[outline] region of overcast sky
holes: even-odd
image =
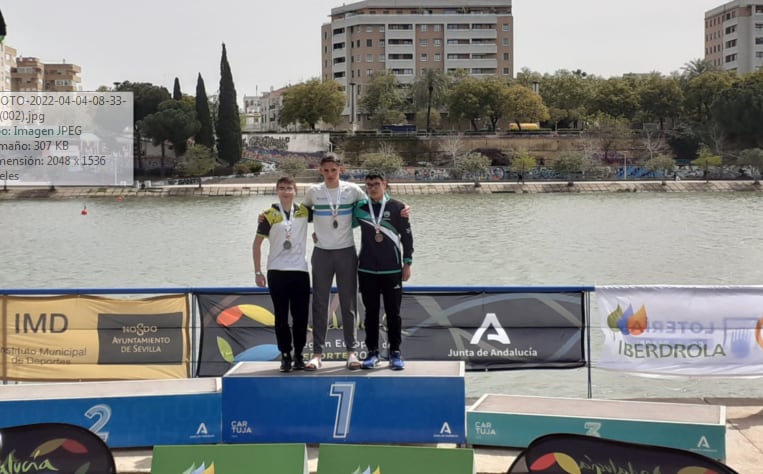
[[[132,0],[125,2],[102,0],[0,0],[8,31],[5,43],[18,50],[19,55],[37,57],[46,62],[70,62],[81,66],[83,90],[88,90],[126,80],[166,86],[171,92],[175,76],[179,78],[183,92],[194,95],[197,74],[202,73],[208,95],[218,90],[221,43],[225,43],[239,99],[269,89],[297,83],[320,75],[320,26],[328,20],[331,9],[343,3],[336,0]],[[688,61],[703,57],[703,12],[725,3],[717,0],[513,0],[515,32],[515,71],[526,68],[543,73],[564,69],[579,69],[605,77],[618,76],[624,73],[657,71],[665,74],[679,70]]]

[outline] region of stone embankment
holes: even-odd
[[[512,193],[571,193],[658,192],[676,193],[685,192],[752,192],[763,193],[763,185],[756,185],[751,180],[737,181],[597,181],[575,182],[572,186],[565,182],[528,182],[523,184],[511,182],[483,182],[480,187],[475,187],[473,183],[423,182],[403,182],[390,184],[392,192],[397,195],[435,194],[452,193],[471,194]],[[130,197],[241,197],[275,194],[275,186],[271,183],[219,183],[207,184],[200,188],[196,185],[157,186],[148,188],[124,187],[70,187],[42,188],[10,187],[5,190],[0,190],[0,199],[62,199],[73,198],[80,199]],[[302,195],[310,183],[300,183],[298,194]]]

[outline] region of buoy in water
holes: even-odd
[[[122,196],[118,196],[117,199],[118,202],[122,202],[123,201],[123,197]]]
[[[82,210],[81,212],[81,216],[82,214],[83,216],[88,214],[88,212],[86,206],[87,205],[85,205]]]

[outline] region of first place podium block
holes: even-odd
[[[341,362],[325,362],[322,368],[314,372],[280,373],[276,362],[240,362],[222,377],[222,396],[223,442],[228,443],[366,443],[370,444],[399,443],[466,443],[464,363],[460,361],[433,362],[407,361],[405,371],[393,371],[386,368],[351,371]]]

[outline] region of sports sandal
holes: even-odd
[[[314,357],[311,359],[305,364],[304,369],[306,371],[314,371],[321,367],[322,366],[322,362],[320,357]]]
[[[356,370],[361,369],[362,365],[357,356],[356,353],[353,352],[348,355],[347,364],[347,368],[350,370]]]

